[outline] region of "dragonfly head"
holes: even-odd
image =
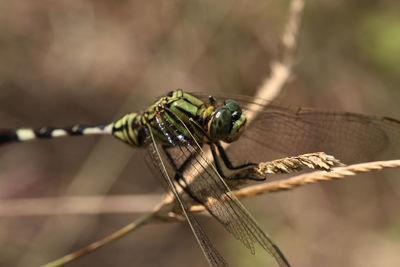
[[[220,140],[229,143],[234,141],[238,139],[243,131],[246,121],[246,117],[242,114],[242,110],[237,102],[231,99],[224,100],[224,105],[220,107],[212,114],[210,119],[208,123],[208,127],[209,135],[213,140]]]

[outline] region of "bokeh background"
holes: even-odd
[[[252,95],[269,72],[269,62],[280,54],[279,39],[287,19],[289,1],[265,0],[173,1],[82,1],[12,1],[0,0],[0,127],[87,124],[107,123],[127,112],[137,111],[172,89],[179,88],[197,91]],[[279,101],[291,104],[390,116],[400,118],[400,2],[395,0],[337,1],[330,0],[310,1],[306,5],[294,77],[279,97]],[[287,192],[266,195],[243,201],[294,266],[400,266],[400,171],[380,171],[378,176],[361,175],[343,180],[308,186]],[[87,137],[38,142],[2,147],[0,151],[0,197],[4,200],[26,198],[57,198],[63,196],[133,195],[162,194],[162,189],[144,163],[142,151],[135,151],[111,138]],[[0,266],[38,266],[99,239],[139,217],[141,212],[133,213],[0,216]],[[94,253],[73,262],[68,266],[206,266],[205,261],[189,228],[184,223],[149,225]],[[232,266],[275,266],[270,257],[260,249],[254,257],[210,218],[202,216],[201,221],[218,248]],[[131,204],[148,207],[149,202]]]

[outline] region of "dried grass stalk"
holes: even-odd
[[[326,181],[343,178],[347,176],[353,176],[358,173],[362,173],[374,171],[379,170],[386,168],[391,168],[400,167],[400,160],[392,160],[388,161],[384,161],[370,162],[351,165],[350,166],[333,168],[330,172],[322,171],[318,171],[310,173],[300,175],[290,178],[278,181],[254,185],[233,192],[238,198],[242,198],[271,192],[275,192],[292,189],[299,186],[305,185],[322,181]]]
[[[323,152],[318,152],[314,153],[309,153],[294,157],[290,157],[276,160],[269,162],[265,162],[259,163],[256,169],[257,173],[264,176],[268,174],[285,174],[302,170],[304,166],[311,169],[330,171],[333,167],[344,166],[339,160],[334,157]]]

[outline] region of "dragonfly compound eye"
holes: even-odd
[[[231,99],[226,99],[224,103],[226,108],[233,113],[236,112],[240,114],[242,113],[241,109],[239,105],[235,100]]]
[[[234,141],[238,139],[244,130],[246,121],[246,117],[243,115],[240,107],[236,101],[229,99],[224,102],[225,105],[216,112],[214,114],[209,124],[209,130],[211,139],[216,140],[221,140],[229,143]]]
[[[231,112],[231,126],[229,132],[229,133],[223,140],[224,142],[228,142],[229,143],[234,141],[238,139],[242,133],[245,127],[246,119],[246,118],[242,113],[242,111],[240,106],[235,100],[231,99],[227,99],[224,103],[224,108],[225,108]]]
[[[210,133],[210,137],[215,140],[222,140],[226,138],[229,135],[232,123],[231,124],[232,115],[230,111],[226,108],[220,108],[214,115],[211,122]]]

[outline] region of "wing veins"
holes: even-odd
[[[148,131],[151,138],[150,149],[151,147],[151,155],[153,159],[158,166],[160,171],[170,188],[181,207],[183,213],[186,218],[188,223],[198,242],[210,266],[216,266],[214,267],[224,266],[228,266],[228,265],[218,251],[214,248],[204,232],[198,222],[189,210],[181,195],[178,191],[174,183],[171,179],[165,166],[161,159],[161,156],[154,137],[151,131],[150,126],[148,126]]]
[[[233,194],[229,194],[230,190],[226,183],[219,174],[212,162],[205,157],[202,149],[194,137],[189,128],[183,121],[170,110],[166,109],[181,125],[185,127],[187,131],[191,136],[194,143],[193,148],[198,152],[199,156],[210,168],[212,173],[208,172],[206,167],[197,161],[203,170],[202,172],[196,169],[198,173],[206,173],[216,186],[213,189],[214,193],[217,192],[220,194],[215,194],[216,199],[218,199],[214,205],[221,205],[217,210],[223,210],[224,214],[228,214],[227,218],[230,224],[234,224],[233,228],[226,227],[227,230],[236,237],[240,236],[245,238],[239,240],[254,253],[254,239],[267,251],[272,255],[273,255],[280,266],[289,266],[289,264],[277,246],[272,241],[262,230],[240,202]],[[205,183],[207,189],[213,188],[212,183],[207,183],[208,179],[195,179],[194,181]],[[213,212],[202,200],[203,204],[212,215],[220,221],[219,215],[223,215]],[[185,147],[188,149],[185,143],[178,139],[181,145],[179,145],[180,148]],[[177,132],[176,127],[167,124],[168,128],[174,128]],[[233,231],[238,228],[243,228],[244,231]],[[191,185],[196,184],[192,182],[193,183],[189,183],[189,189]],[[194,194],[197,190],[192,190]],[[220,199],[222,195],[224,199]]]

